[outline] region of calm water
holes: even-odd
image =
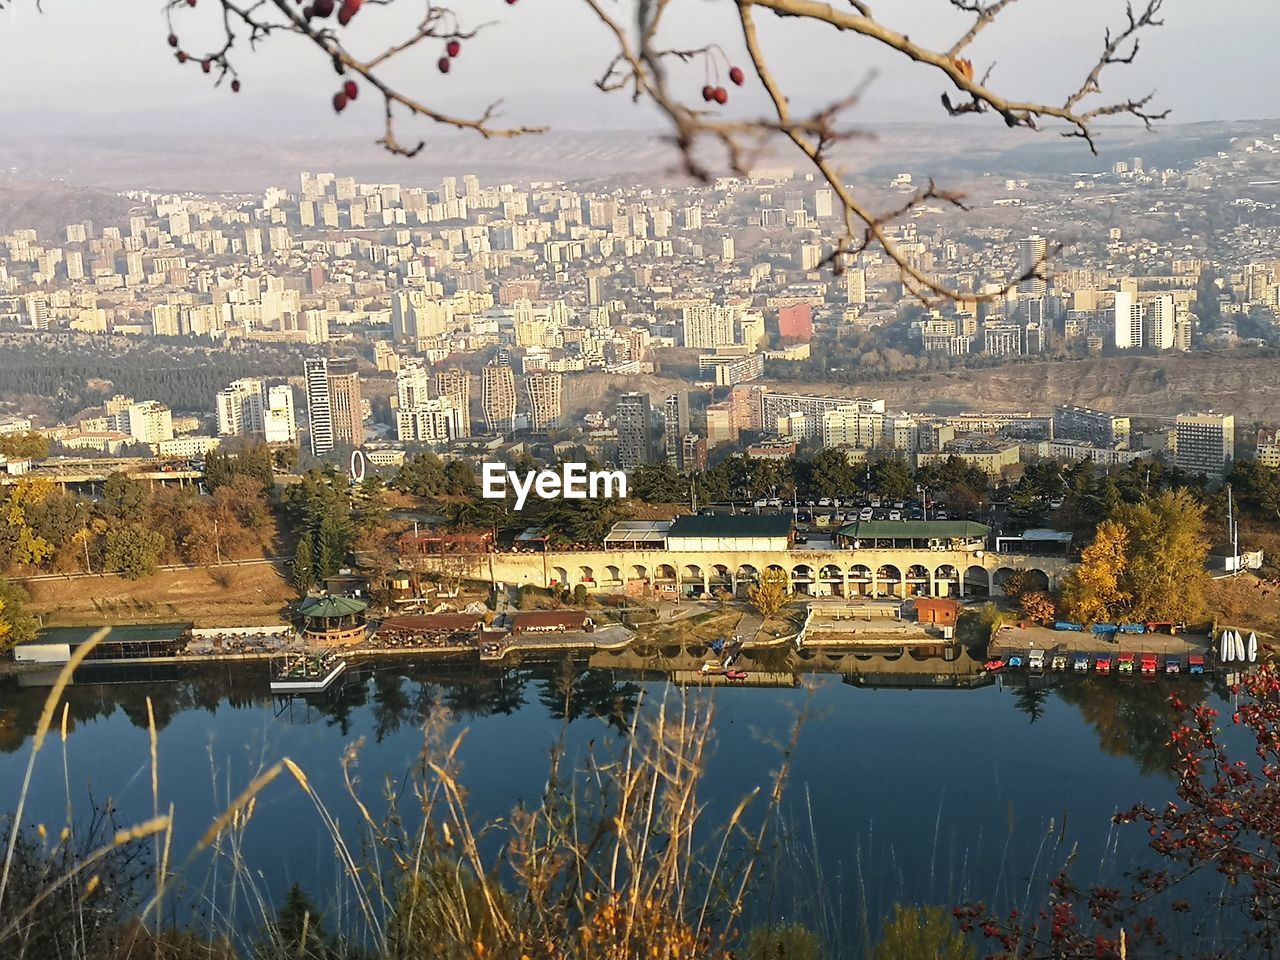
[[[797,714],[805,714],[786,805],[800,861],[816,848],[823,881],[800,869],[770,910],[824,927],[832,938],[855,945],[863,936],[862,916],[879,917],[897,900],[950,904],[967,897],[1020,903],[1032,874],[1050,876],[1072,844],[1079,841],[1078,873],[1084,880],[1117,873],[1143,855],[1145,834],[1138,827],[1111,831],[1110,814],[1138,800],[1158,802],[1171,795],[1162,746],[1169,732],[1168,683],[1068,679],[1060,686],[1038,689],[993,685],[972,689],[874,689],[846,684],[839,675],[809,674],[797,688],[719,688],[697,695],[714,697],[715,748],[707,786],[712,822],[778,767],[778,750]],[[351,673],[341,691],[314,702],[273,703],[264,666],[188,668],[181,676],[129,683],[80,682],[67,691],[74,726],[66,746],[76,807],[110,798],[126,821],[145,819],[151,812],[145,697],[152,696],[158,720],[161,804],[176,803],[179,828],[174,850],[187,851],[225,804],[261,767],[287,754],[301,765],[344,822],[355,821],[339,778],[339,759],[347,744],[364,739],[360,768],[367,794],[376,801],[383,774],[403,778],[421,747],[420,718],[447,706],[457,727],[467,727],[464,778],[478,816],[499,816],[520,800],[535,801],[546,780],[548,752],[561,735],[576,757],[594,740],[597,749],[621,736],[618,715],[671,691],[653,675],[549,666],[498,672],[474,667],[385,663]],[[322,898],[334,885],[334,857],[314,811],[292,783],[281,779],[266,789],[248,832],[250,862],[273,897],[296,880]],[[0,678],[0,809],[12,810],[46,688],[20,685]],[[55,735],[39,759],[27,819],[59,825],[66,803],[59,743]],[[1219,699],[1207,685],[1183,679],[1184,697]],[[1067,841],[1053,852],[1065,821]]]

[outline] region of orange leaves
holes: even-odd
[[[967,81],[972,82],[974,78],[974,70],[972,61],[966,58],[957,58],[954,62],[957,70],[964,78]]]

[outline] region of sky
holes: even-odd
[[[239,52],[243,92],[217,91],[197,67],[179,68],[167,46],[162,0],[43,0],[44,13],[37,13],[34,0],[13,0],[0,15],[0,51],[8,94],[0,108],[0,124],[29,133],[108,130],[122,134],[162,127],[176,136],[204,132],[331,136],[378,136],[381,110],[366,100],[336,118],[328,102],[339,84],[334,73],[301,38],[272,36],[258,53]],[[474,22],[493,19],[498,23],[467,43],[449,75],[441,76],[434,67],[441,43],[416,51],[390,75],[406,89],[446,111],[473,111],[501,97],[511,123],[551,124],[568,129],[650,127],[655,116],[620,94],[605,95],[592,87],[611,55],[610,36],[581,0],[457,0],[455,6]],[[1280,13],[1276,0],[1166,0],[1165,26],[1146,35],[1136,64],[1111,68],[1104,76],[1104,95],[1118,99],[1156,92],[1156,105],[1173,109],[1172,122],[1280,117],[1280,63],[1273,51]],[[937,99],[948,83],[930,69],[916,66],[862,38],[760,12],[760,31],[777,76],[798,106],[813,106],[846,96],[870,75],[873,79],[854,119],[869,123],[896,120],[945,120]],[[994,60],[993,88],[1018,97],[1060,101],[1096,60],[1106,25],[1123,23],[1124,0],[1020,0],[970,50],[979,74]],[[730,0],[674,0],[663,40],[674,48],[721,42],[731,62],[742,62],[735,3]],[[873,0],[873,8],[891,25],[926,43],[947,47],[968,22],[944,0]],[[356,53],[372,54],[403,33],[423,11],[426,0],[398,0],[389,7],[366,6],[348,30]],[[194,51],[219,41],[214,0],[201,0],[193,11],[183,8],[175,18],[177,34]],[[673,79],[696,100],[704,79],[703,66],[677,68]],[[746,115],[761,107],[758,91],[737,90],[726,112]],[[633,0],[604,0],[625,12]]]

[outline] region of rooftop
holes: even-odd
[[[861,521],[846,525],[839,530],[840,535],[851,539],[866,540],[961,540],[984,539],[990,534],[990,527],[973,521],[951,520],[914,521]]]
[[[31,643],[38,644],[66,644],[74,648],[86,642],[96,634],[105,630],[100,643],[129,643],[162,642],[176,640],[192,628],[192,622],[164,623],[108,626],[50,627],[41,629]]]
[[[367,602],[363,600],[344,596],[325,596],[321,597],[310,597],[303,601],[299,609],[301,614],[310,618],[336,618],[361,613],[367,608]]]
[[[678,538],[787,538],[791,531],[792,523],[789,515],[728,515],[718,514],[710,516],[680,516],[673,522],[668,532],[668,539]]]

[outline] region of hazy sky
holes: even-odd
[[[117,130],[127,134],[133,115],[163,115],[176,136],[227,123],[254,133],[309,131],[317,135],[377,135],[380,112],[368,101],[336,119],[327,104],[338,83],[334,74],[301,39],[282,35],[271,38],[257,55],[239,52],[244,91],[234,98],[226,89],[216,91],[197,67],[179,68],[171,59],[160,0],[44,0],[44,14],[36,13],[34,0],[14,0],[0,18],[0,53],[8,93],[0,113],[21,116],[26,126],[72,127],[74,114],[120,115]],[[591,86],[610,56],[609,36],[579,0],[524,0],[510,7],[499,0],[457,0],[455,5],[477,20],[496,18],[500,23],[467,45],[446,78],[435,71],[438,44],[416,54],[395,75],[406,88],[446,110],[463,111],[502,96],[513,120],[573,127],[642,127],[650,116],[620,95],[605,96]],[[1156,91],[1158,105],[1174,108],[1174,122],[1279,116],[1280,65],[1274,53],[1280,10],[1277,0],[1167,0],[1164,27],[1147,34],[1136,65],[1111,67],[1104,80],[1105,96],[1117,98]],[[937,97],[948,85],[935,73],[881,52],[869,41],[760,12],[761,30],[779,77],[799,105],[822,103],[846,94],[871,70],[877,75],[859,115],[868,119],[943,119]],[[1124,0],[1021,0],[971,50],[978,72],[997,60],[992,86],[1004,93],[1059,101],[1096,59],[1105,25],[1123,22]],[[665,42],[685,48],[718,41],[738,60],[736,6],[729,0],[675,0]],[[872,0],[886,21],[920,40],[946,47],[967,22],[943,0]],[[392,8],[366,7],[351,27],[357,53],[373,53],[420,15],[425,0],[400,0]],[[217,42],[213,0],[201,0],[196,10],[178,14],[178,34],[194,50]],[[695,98],[704,80],[700,65],[676,74]],[[746,91],[737,93],[731,107],[744,112],[759,103]]]

